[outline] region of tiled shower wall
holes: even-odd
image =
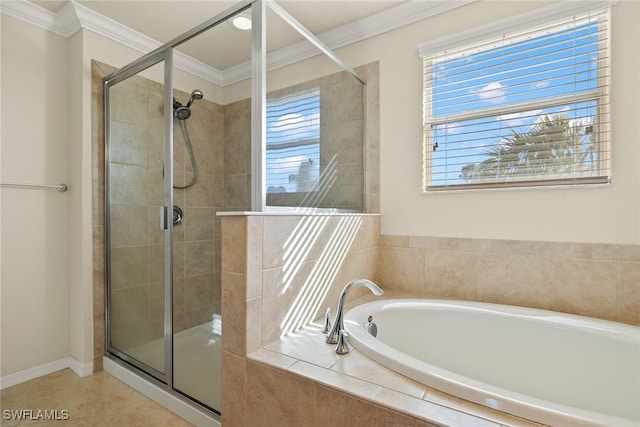
[[[376,62],[355,68],[358,75],[367,83],[363,93],[361,84],[344,72],[334,74],[270,93],[269,98],[278,97],[313,88],[321,89],[321,161],[324,166],[335,155],[337,180],[319,206],[370,212],[379,212],[379,63]],[[251,105],[250,98],[224,105],[224,162],[225,166],[224,187],[224,206],[226,211],[248,211],[251,207],[250,169],[251,159]],[[303,197],[298,194],[270,194],[268,200],[273,199],[275,205],[285,203],[289,206],[297,206]]]
[[[364,86],[347,72],[339,72],[328,76],[268,93],[267,102],[318,89],[320,98],[320,109],[319,113],[320,129],[319,137],[320,165],[319,193],[327,192],[322,199],[310,201],[307,193],[267,193],[267,204],[271,206],[305,206],[343,209],[359,212],[365,211],[364,174],[365,124]],[[358,74],[366,73],[376,64],[358,68]],[[331,181],[335,175],[335,182]]]
[[[377,278],[383,288],[407,291],[420,295],[523,306],[563,312],[616,321],[640,324],[640,245],[627,245],[497,240],[381,235]]]

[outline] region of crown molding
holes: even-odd
[[[98,13],[89,8],[74,2],[68,3],[74,7],[81,27],[128,47],[145,54],[154,50],[162,45],[160,42],[128,27],[112,19]],[[223,80],[222,73],[217,69],[178,51],[174,52],[174,63],[177,68],[204,79],[218,85],[223,85]]]
[[[22,0],[15,1],[0,1],[0,13],[5,14],[29,23],[33,25],[51,32],[64,37],[69,37],[70,35],[66,33],[62,27],[58,23],[57,14],[54,13],[33,3]]]
[[[161,46],[160,42],[130,28],[87,7],[72,1],[68,2],[56,13],[50,11],[26,0],[2,0],[0,4],[0,13],[6,14],[61,36],[68,38],[81,29],[89,30],[106,38],[145,54]],[[176,51],[174,57],[174,63],[176,67],[220,86],[224,85],[223,72],[180,52]]]
[[[70,37],[81,29],[89,30],[106,38],[145,54],[161,46],[160,42],[130,28],[87,7],[72,1],[68,2],[57,14],[26,0],[2,0],[0,4],[0,12],[17,18],[64,37]],[[335,49],[390,31],[471,3],[478,0],[439,0],[435,1],[411,0],[386,10],[324,32],[317,36],[328,48]],[[251,65],[250,61],[223,70],[219,70],[176,50],[174,60],[176,67],[220,86],[226,86],[251,77]],[[320,52],[306,41],[302,41],[273,52],[267,55],[268,70],[272,70],[316,56]]]
[[[478,0],[441,0],[435,1],[411,0],[389,9],[321,33],[317,37],[332,50],[373,37],[468,4]],[[267,70],[271,71],[312,57],[321,53],[306,41],[301,41],[273,52],[267,55]],[[225,86],[251,77],[251,62],[247,62],[225,69],[223,73]]]

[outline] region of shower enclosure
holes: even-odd
[[[364,84],[358,76],[272,0],[246,0],[104,78],[105,187],[106,356],[217,419],[221,410],[221,362],[222,330],[220,280],[220,211],[262,211],[272,209],[334,209],[362,212],[365,208],[365,179]],[[239,65],[231,63],[225,65],[230,72],[241,68],[243,57],[248,69],[246,94],[226,103],[230,82],[216,87],[174,87],[177,74],[176,59],[221,42],[229,43],[229,18],[250,15],[254,24],[251,33],[235,34]],[[315,51],[301,59],[314,57],[321,74],[291,73],[266,52],[282,52],[287,31],[298,50]],[[270,46],[267,42],[268,27],[279,35]]]

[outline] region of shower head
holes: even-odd
[[[189,107],[182,106],[178,106],[176,109],[174,105],[174,115],[177,119],[181,120],[185,120],[188,119],[191,115],[191,111]]]
[[[186,106],[188,108],[190,107],[194,100],[198,100],[203,99],[203,92],[197,89],[194,89],[191,94]]]

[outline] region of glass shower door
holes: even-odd
[[[106,208],[107,230],[106,236],[108,317],[107,341],[108,351],[129,362],[164,382],[170,382],[170,343],[171,325],[166,315],[171,309],[171,303],[167,298],[167,289],[171,289],[171,260],[172,227],[167,206],[172,206],[172,186],[171,137],[166,138],[166,115],[171,113],[171,106],[166,109],[165,61],[160,58],[151,58],[149,64],[122,76],[116,81],[107,81],[105,89],[107,118],[106,165]]]

